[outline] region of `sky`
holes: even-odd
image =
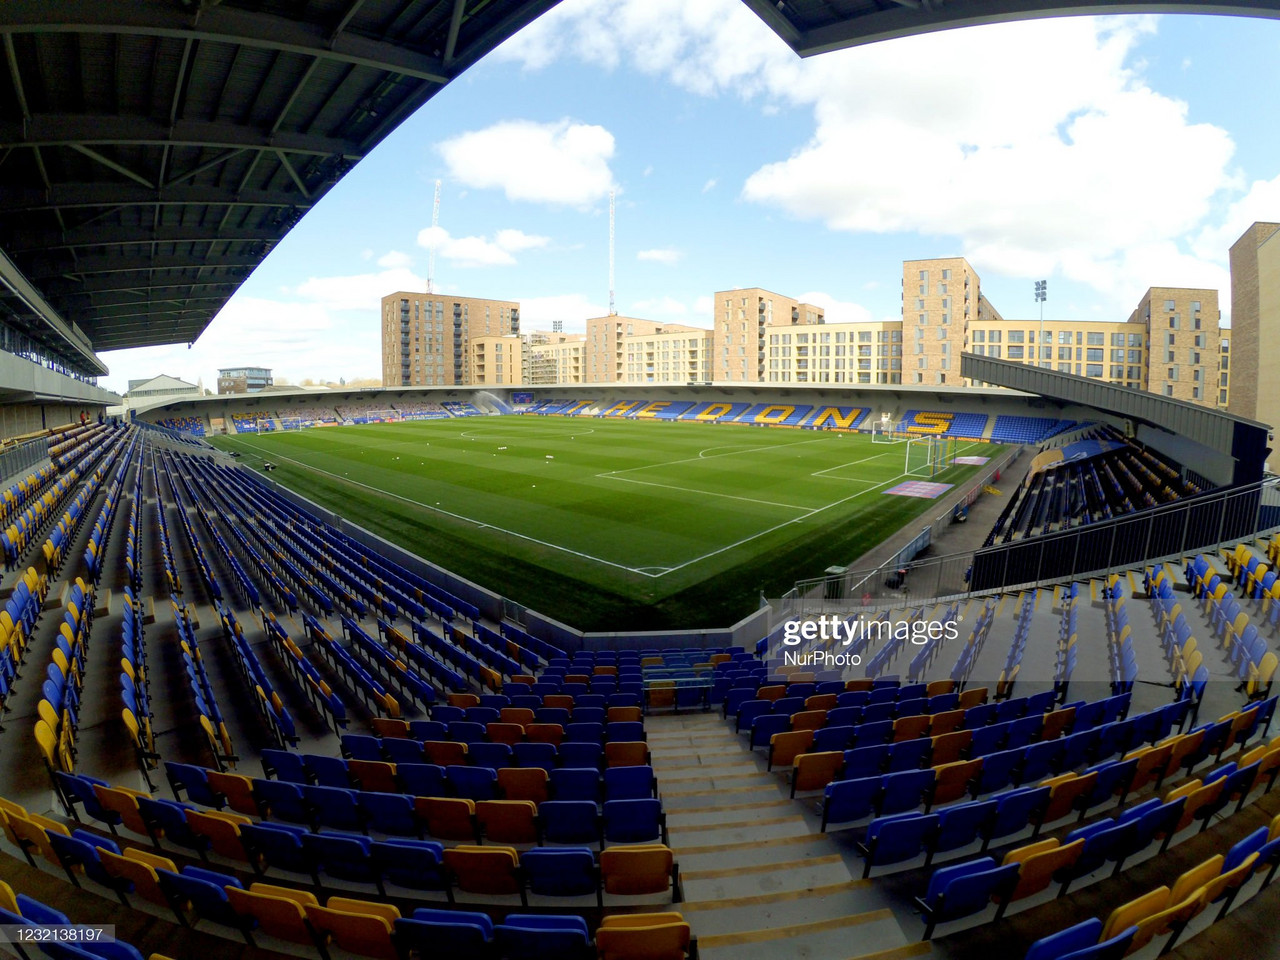
[[[1180,15],[1050,19],[961,29],[874,44],[801,60],[738,0],[565,0],[439,93],[352,170],[275,248],[194,344],[107,352],[104,386],[123,392],[129,380],[165,373],[213,386],[219,366],[262,365],[292,382],[380,376],[379,299],[398,290],[425,290],[431,248],[435,249],[434,287],[444,293],[520,301],[522,329],[583,330],[586,318],[608,313],[608,193],[616,192],[616,306],[621,314],[709,328],[714,291],[755,285],[822,305],[829,321],[899,319],[902,260],[963,255],[976,267],[986,296],[1006,318],[1037,317],[1033,281],[1048,279],[1047,319],[1125,320],[1150,285],[1218,288],[1225,322],[1230,310],[1229,247],[1253,220],[1280,220],[1280,125],[1275,123],[1275,64],[1280,56],[1280,20]],[[435,180],[442,192],[439,226],[430,227]]]

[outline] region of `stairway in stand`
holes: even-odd
[[[911,941],[873,881],[855,879],[850,866],[856,859],[851,846],[819,831],[819,821],[801,803],[791,800],[782,773],[766,771],[763,755],[752,752],[718,712],[646,717],[647,736],[670,833],[670,842],[680,866],[685,902],[674,905],[692,926],[703,960],[771,960],[781,955],[808,960],[899,960],[931,956],[929,944]]]

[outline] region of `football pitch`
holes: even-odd
[[[531,608],[585,630],[723,627],[754,610],[761,594],[776,595],[833,564],[847,565],[915,517],[937,508],[934,501],[885,493],[907,478],[956,484],[982,467],[958,465],[932,478],[905,477],[905,443],[873,444],[869,435],[598,418],[479,417],[215,437],[215,446],[239,452],[244,463],[257,469],[265,458],[278,465],[271,478],[425,558]],[[1000,446],[960,442],[955,453],[995,457]]]

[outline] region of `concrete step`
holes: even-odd
[[[682,873],[684,895],[689,901],[720,900],[778,892],[818,888],[846,882],[851,879],[848,867],[839,853],[763,864],[750,867],[733,867]]]
[[[692,809],[667,811],[668,826],[672,828],[705,824],[719,824],[727,820],[744,819],[755,816],[766,818],[787,815],[794,815],[796,811],[795,805],[789,800],[779,799],[760,802],[732,803]]]
[[[929,943],[908,943],[888,910],[878,910],[866,913],[777,927],[749,930],[734,934],[699,936],[699,951],[704,960],[776,960],[781,956],[823,960],[904,960],[935,955]]]
[[[793,814],[776,817],[758,817],[742,820],[677,827],[669,827],[670,841],[673,848],[679,850],[682,846],[695,844],[701,846],[720,843],[733,843],[768,840],[812,834],[813,830],[809,823],[802,817]]]

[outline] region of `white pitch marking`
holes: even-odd
[[[808,513],[814,512],[815,508],[758,499],[754,498],[689,488],[620,476],[616,472],[596,474],[596,477],[616,479],[620,481],[658,487],[701,496],[712,496],[801,511]]]

